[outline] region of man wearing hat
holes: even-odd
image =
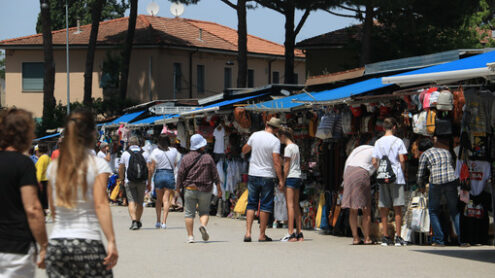
[[[209,235],[206,227],[209,220],[209,212],[213,186],[215,184],[217,187],[219,199],[222,195],[219,176],[213,159],[209,154],[205,153],[205,149],[207,142],[205,138],[199,134],[194,134],[190,140],[190,152],[183,157],[180,164],[177,176],[177,192],[180,193],[181,189],[184,189],[184,195],[185,221],[188,237],[187,243],[194,243],[193,226],[196,210],[199,212],[201,226],[198,230],[202,233],[202,238],[205,242],[209,240]]]
[[[247,143],[242,150],[243,154],[251,153],[251,157],[249,166],[248,197],[248,202],[246,216],[246,234],[243,242],[252,242],[251,234],[255,211],[258,209],[258,203],[260,203],[260,229],[259,242],[273,241],[265,233],[267,224],[270,213],[272,213],[274,204],[274,195],[275,177],[279,179],[279,189],[283,189],[285,182],[283,178],[280,157],[280,141],[275,135],[281,127],[281,123],[280,119],[273,117],[266,124],[265,130],[256,132],[251,135]]]

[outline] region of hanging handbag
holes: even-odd
[[[435,134],[435,130],[436,124],[435,125],[436,119],[436,112],[437,111],[429,109],[428,112],[426,122],[426,128],[428,135],[433,135]]]
[[[434,134],[439,136],[446,135],[452,135],[452,124],[449,118],[441,118],[437,117],[435,121],[435,125]]]

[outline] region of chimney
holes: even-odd
[[[76,34],[80,34],[82,32],[80,28],[80,21],[81,20],[77,19],[77,28],[76,32],[73,33]]]
[[[198,40],[202,41],[203,39],[203,32],[202,28],[199,28]]]

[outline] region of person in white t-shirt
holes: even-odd
[[[155,206],[157,219],[155,226],[155,228],[159,228],[166,229],[166,223],[170,206],[171,204],[170,200],[176,187],[174,171],[176,171],[177,165],[179,158],[179,154],[176,148],[172,147],[169,137],[166,135],[160,135],[158,142],[158,148],[152,151],[150,158],[150,163],[148,183],[151,184],[153,178],[154,182],[157,197]],[[162,204],[163,206],[163,219],[161,222],[161,214]]]
[[[302,185],[300,163],[300,154],[299,147],[294,142],[293,129],[284,126],[279,132],[281,143],[286,145],[284,152],[284,158],[283,162],[284,176],[286,188],[286,196],[288,216],[288,234],[281,240],[291,242],[304,241],[304,237],[301,231],[302,227],[302,218],[299,203],[300,192]],[[296,220],[296,232],[294,232],[294,220]]]
[[[96,139],[96,126],[91,112],[75,112],[70,115],[64,130],[65,132],[64,143],[61,147],[60,155],[49,167],[47,171],[49,182],[49,201],[54,219],[54,225],[47,250],[46,269],[49,277],[112,277],[111,269],[117,264],[118,254],[106,189],[108,177],[111,172],[108,162],[91,154],[89,148],[93,146]],[[106,252],[102,240],[100,227],[108,242]]]
[[[260,203],[260,229],[259,242],[265,242],[273,240],[265,234],[269,215],[273,212],[274,204],[274,192],[275,180],[278,176],[279,182],[279,189],[283,190],[285,186],[285,181],[282,172],[280,157],[280,141],[275,135],[281,127],[281,121],[277,118],[272,118],[266,125],[265,130],[256,132],[251,135],[248,141],[242,148],[242,153],[245,155],[251,152],[249,168],[248,194],[248,203],[246,213],[246,234],[244,238],[244,242],[252,242],[251,235],[252,225],[254,218],[254,214],[258,209],[258,203]]]
[[[107,161],[109,164],[111,160],[111,156],[109,144],[106,142],[101,142],[100,145],[100,150],[97,154],[96,156]]]
[[[405,175],[405,157],[407,154],[407,150],[402,140],[394,135],[396,133],[398,125],[394,118],[386,118],[383,124],[385,131],[385,135],[376,141],[372,154],[373,160],[373,164],[378,170],[379,162],[386,155],[390,161],[391,166],[396,178],[395,182],[387,184],[383,183],[379,184],[379,205],[382,223],[388,223],[388,219],[389,209],[393,208],[395,213],[396,230],[395,245],[400,247],[407,244],[401,237],[402,215],[402,209],[405,204]],[[384,236],[382,240],[382,246],[394,245],[394,239],[389,236],[388,229],[383,229]]]

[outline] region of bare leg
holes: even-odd
[[[359,243],[361,239],[360,238],[358,232],[358,222],[357,224],[358,209],[352,209],[351,207],[349,217],[349,223],[352,231],[353,239],[353,243],[355,244]]]
[[[365,244],[372,243],[372,241],[370,237],[371,221],[371,210],[369,207],[361,209],[363,213],[362,220],[362,226],[364,237]]]
[[[300,190],[298,189],[296,190],[294,190],[294,208],[296,223],[296,230],[298,234],[301,233],[302,227],[302,215],[299,203],[300,194]]]
[[[254,220],[254,214],[255,214],[254,210],[247,210],[246,213],[246,232],[245,236],[248,238],[252,237],[251,236],[252,229],[252,225]]]
[[[209,221],[209,215],[207,214],[200,216],[200,222],[202,226],[206,227]]]
[[[185,223],[188,236],[193,236],[193,228],[194,218],[185,218]]]
[[[401,233],[402,219],[402,206],[397,206],[399,207],[394,207],[395,217],[396,228],[396,232],[397,236],[401,237]]]
[[[134,202],[129,202],[128,205],[128,209],[131,220],[133,221],[137,220],[137,204]]]
[[[289,187],[287,187],[286,194],[287,207],[288,217],[288,232],[291,236],[294,232],[294,220],[295,216],[294,201],[294,189]]]
[[[380,213],[382,221],[383,233],[385,237],[389,237],[388,226],[388,218],[389,208],[380,208]]]
[[[142,204],[137,204],[136,213],[136,219],[137,221],[141,221],[141,218],[143,213],[144,207],[143,209],[143,204],[141,203]]]
[[[260,214],[260,234],[259,239],[264,240],[266,236],[265,231],[266,233],[267,224],[269,219],[270,213],[261,211]]]
[[[158,223],[160,223],[161,219],[161,213],[163,202],[164,189],[156,189],[156,194],[157,196],[155,206],[157,220],[155,221]]]
[[[168,217],[169,209],[171,204],[170,199],[171,193],[172,195],[172,190],[168,189],[165,189],[163,197],[163,222],[161,223],[166,223]]]

